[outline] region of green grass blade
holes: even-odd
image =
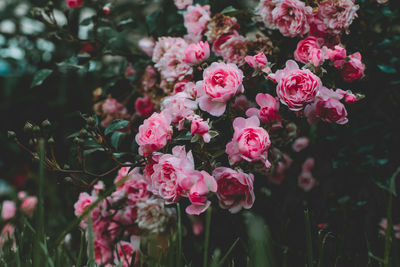
[[[85,235],[83,231],[82,231],[81,235],[80,246],[79,252],[76,264],[76,267],[81,267],[83,258],[83,254],[85,245]]]
[[[181,267],[182,265],[182,229],[181,214],[181,210],[180,205],[181,204],[177,203],[177,221],[178,219],[177,226],[177,239],[178,243],[177,250],[177,267]]]
[[[307,256],[308,265],[307,266],[309,267],[313,267],[313,247],[312,243],[311,226],[309,214],[309,210],[307,209],[305,210],[304,211],[304,216],[306,235]]]
[[[88,218],[88,263],[88,267],[94,267],[95,265],[94,246],[94,238],[92,220],[91,215],[89,215]]]
[[[241,239],[238,237],[231,246],[223,257],[219,262],[219,266],[223,266],[224,262],[225,262],[232,251],[233,249],[239,241]]]
[[[205,233],[204,246],[203,263],[203,267],[208,267],[207,263],[208,259],[208,251],[210,234],[211,216],[212,209],[211,206],[207,209],[206,216]]]

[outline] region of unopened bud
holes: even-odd
[[[26,122],[24,126],[24,132],[28,134],[29,134],[31,133],[33,129],[33,125],[29,122]]]
[[[33,127],[33,133],[35,136],[39,136],[41,131],[40,127],[36,125]]]
[[[8,131],[7,135],[10,140],[16,140],[17,138],[16,133],[13,131]]]
[[[94,127],[96,125],[96,121],[93,117],[89,117],[87,120],[87,124],[92,127]]]
[[[66,182],[72,182],[73,181],[71,177],[68,176],[64,178]]]
[[[88,135],[88,133],[86,129],[81,129],[79,134],[81,138],[86,138]]]
[[[55,141],[53,137],[50,137],[48,140],[48,144],[52,145],[56,142]]]
[[[47,119],[43,121],[41,125],[44,129],[49,129],[47,128],[51,127],[51,124],[49,120]]]

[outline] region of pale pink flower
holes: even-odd
[[[95,197],[91,196],[87,193],[85,192],[81,192],[83,193],[80,193],[78,200],[74,205],[75,214],[76,216],[80,216],[85,210],[88,207],[97,199]]]
[[[136,203],[139,199],[145,199],[149,197],[149,192],[147,189],[147,183],[144,178],[142,174],[140,174],[140,168],[134,168],[131,172],[127,173],[130,167],[122,167],[119,171],[117,176],[114,181],[116,185],[121,179],[126,178],[125,182],[118,186],[117,191],[123,193],[127,197],[128,203],[132,204]]]
[[[159,234],[165,232],[166,228],[168,224],[174,214],[174,210],[171,208],[166,208],[164,204],[164,200],[157,198],[148,198],[141,201],[137,202],[138,213],[137,217],[136,222],[139,228],[143,230],[150,232],[148,233]]]
[[[111,97],[109,97],[103,102],[102,106],[103,116],[104,118],[101,123],[103,127],[107,127],[108,124],[112,121],[116,119],[126,119],[130,117],[128,111],[124,105],[120,103],[115,99]]]
[[[292,149],[296,152],[299,152],[308,146],[309,142],[309,139],[306,137],[300,137],[296,139],[292,145]]]
[[[193,0],[174,0],[174,2],[177,8],[180,9],[184,9],[193,4]]]
[[[1,214],[1,218],[4,220],[9,220],[13,218],[15,216],[17,208],[16,209],[16,205],[14,201],[6,200],[5,200],[2,205]]]
[[[176,48],[183,49],[183,52],[187,45],[187,44],[184,39],[177,37],[159,37],[155,45],[153,54],[152,59],[153,63],[158,63],[160,60],[165,54],[167,52],[172,48]]]
[[[96,237],[94,241],[95,261],[98,264],[105,264],[109,262],[112,258],[112,253],[111,242],[108,240],[104,238],[100,237]]]
[[[180,185],[180,181],[186,178],[191,175],[194,170],[194,162],[192,153],[190,150],[187,154],[184,146],[175,146],[172,150],[172,154],[164,154],[160,156],[157,163],[153,165],[153,173],[150,178],[151,182],[150,189],[152,193],[161,197],[168,203],[178,202],[181,197],[183,190]]]
[[[36,206],[38,201],[37,197],[33,196],[28,196],[30,197],[26,197],[22,203],[20,208],[22,212],[26,214],[28,217],[32,217]]]
[[[165,112],[168,113],[171,118],[171,123],[176,124],[183,119],[190,115],[192,115],[197,108],[197,103],[194,101],[190,99],[190,95],[188,93],[184,92],[180,92],[176,94],[165,98],[164,98],[161,109]]]
[[[261,21],[263,21],[266,27],[270,29],[276,29],[277,27],[273,21],[272,12],[273,10],[280,1],[281,0],[261,0],[255,10],[255,13],[260,16]]]
[[[153,52],[155,47],[155,43],[153,39],[151,38],[143,38],[139,40],[138,44],[141,50],[145,52],[149,57],[151,57],[153,56]]]
[[[298,186],[304,190],[306,192],[310,191],[316,184],[316,181],[311,172],[303,172],[299,175],[298,180]]]
[[[153,66],[149,65],[148,65],[145,70],[143,75],[141,79],[141,83],[143,87],[144,90],[147,91],[151,88],[154,87],[157,81],[157,72],[155,68]]]
[[[278,98],[275,98],[269,94],[266,94],[260,93],[256,95],[256,101],[259,106],[260,106],[260,109],[255,108],[251,108],[246,111],[246,116],[250,117],[253,116],[257,116],[260,120],[261,122],[266,123],[271,123],[278,122],[280,125],[281,117],[279,114],[279,102]]]
[[[276,6],[272,12],[272,22],[280,31],[283,35],[289,37],[293,37],[306,34],[309,30],[308,18],[312,15],[312,7],[306,6],[304,2],[297,0],[283,0],[278,2]]]
[[[187,80],[180,80],[182,81],[178,81],[174,86],[173,94],[176,94],[181,92],[186,91],[187,87],[193,86],[193,87],[196,85],[192,82]]]
[[[192,39],[195,43],[201,40],[203,31],[206,29],[208,21],[210,20],[210,14],[211,14],[209,5],[200,6],[199,4],[195,4],[197,5],[192,5],[187,8],[183,15],[184,17],[184,26],[186,27],[189,37],[190,35]]]
[[[302,171],[305,172],[311,172],[315,165],[315,159],[311,157],[310,157],[306,159],[302,165]]]
[[[254,56],[247,56],[245,57],[245,61],[253,68],[257,70],[260,70],[266,73],[270,72],[270,68],[268,67],[267,66],[268,62],[267,58],[263,52],[261,52]]]
[[[190,131],[192,135],[198,135],[202,137],[205,143],[209,143],[211,138],[210,134],[209,133],[209,127],[208,123],[198,116],[194,116],[191,118],[188,119],[191,120],[191,127]]]
[[[27,197],[27,193],[24,191],[19,191],[17,197],[18,195],[18,199],[21,200],[22,200]]]
[[[197,220],[192,223],[192,230],[194,235],[197,236],[203,233],[204,229],[204,226],[202,221],[201,220]]]
[[[237,64],[239,67],[245,63],[245,58],[248,52],[248,39],[240,35],[236,34],[231,35],[221,36],[213,45],[213,49],[216,55],[224,57],[223,58],[225,62]]]
[[[283,104],[287,105],[290,110],[297,111],[302,110],[305,104],[309,103],[314,101],[315,97],[322,86],[322,83],[319,77],[314,74],[309,70],[300,70],[296,62],[292,60],[288,60],[286,63],[286,67],[282,70],[278,70],[275,74],[271,74],[268,76],[278,83],[276,90],[278,96]]]
[[[297,47],[294,53],[294,56],[295,60],[306,64],[307,63],[312,62],[314,66],[320,66],[324,60],[322,56],[322,53],[320,49],[322,44],[323,44],[323,39],[312,36],[308,36],[308,37],[300,41],[297,45]]]
[[[184,43],[187,44],[183,47],[174,46],[169,48],[155,65],[155,67],[159,70],[162,77],[164,79],[168,82],[173,82],[177,80],[182,80],[186,75],[190,75],[193,71],[190,65],[184,62],[183,60],[185,57],[185,50],[188,44]]]
[[[8,224],[5,224],[1,231],[0,236],[0,250],[8,240],[12,240],[13,244],[13,248],[16,248],[16,244],[14,236],[15,231],[15,227],[10,223],[6,223]]]
[[[200,42],[198,43],[194,43],[189,45],[185,50],[185,56],[183,60],[186,63],[192,65],[197,65],[205,61],[209,58],[210,54],[210,47],[208,43],[209,42]]]
[[[221,208],[228,209],[231,213],[235,213],[239,212],[243,208],[250,209],[254,203],[255,197],[253,190],[253,186],[254,178],[253,174],[247,174],[239,170],[237,171],[229,168],[223,167],[218,167],[213,171],[213,175],[217,181],[218,186],[217,195]]]
[[[203,82],[198,82],[199,86],[197,92],[198,97],[197,99],[200,108],[214,116],[221,116],[225,111],[227,101],[237,94],[244,91],[242,83],[243,79],[243,73],[236,65],[232,64],[220,63],[215,62],[203,71]]]
[[[144,97],[138,97],[135,102],[135,108],[136,114],[137,114],[142,117],[149,117],[153,112],[154,106],[149,95],[145,95]]]
[[[359,7],[359,6],[354,4],[354,0],[337,0],[333,1],[321,1],[318,5],[318,16],[323,22],[325,26],[327,32],[333,34],[340,34],[343,30],[348,31],[348,28],[353,21],[355,17],[357,17],[356,13]]]
[[[255,115],[253,117],[246,119],[240,117],[236,118],[233,122],[234,133],[232,141],[226,145],[226,152],[229,156],[229,161],[231,165],[233,165],[241,160],[245,160],[250,162],[259,161],[263,162],[268,169],[270,166],[268,159],[268,150],[271,144],[268,134],[266,130],[260,127],[260,123],[259,119]]]
[[[224,53],[225,46],[223,45],[226,43],[230,40],[235,38],[239,36],[239,35],[236,31],[232,32],[234,33],[224,34],[220,36],[213,42],[212,49],[214,53],[218,56],[222,56]]]
[[[139,146],[139,154],[143,156],[148,156],[153,152],[158,150],[164,147],[171,138],[173,131],[171,124],[171,119],[166,113],[160,112],[162,113],[153,113],[152,116],[145,120],[141,126],[139,126],[139,131],[135,138],[136,141]]]

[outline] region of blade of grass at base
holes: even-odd
[[[181,216],[181,212],[180,205],[181,204],[177,203],[177,221],[178,219],[177,226],[177,237],[178,241],[177,252],[177,267],[181,267],[182,263],[182,229]]]
[[[212,209],[210,206],[207,210],[206,215],[205,234],[204,244],[203,263],[203,267],[208,267],[207,263],[208,259],[208,250],[210,233],[211,215]]]
[[[93,267],[95,266],[94,247],[94,237],[93,230],[92,219],[90,215],[88,217],[88,256],[88,267]]]
[[[309,210],[307,209],[305,210],[304,211],[304,216],[306,235],[307,256],[308,262],[308,267],[313,267],[313,248],[312,244],[311,227],[310,219],[309,214]]]
[[[44,231],[44,205],[43,198],[44,176],[44,171],[45,149],[45,144],[43,139],[39,139],[39,166],[38,189],[38,199],[36,219],[36,240],[34,244],[33,265],[35,267],[43,267],[42,262],[41,243],[45,242]]]
[[[393,196],[393,192],[395,192],[395,181],[396,177],[400,172],[400,166],[394,173],[391,178],[390,181],[390,186],[388,203],[387,210],[387,224],[385,232],[385,240],[384,261],[384,267],[388,267],[390,263],[390,256],[392,237],[392,227],[393,229],[392,222],[392,208]]]
[[[241,239],[238,237],[231,246],[221,260],[220,260],[218,265],[221,266],[223,266],[224,263],[232,251],[233,249],[239,241]]]
[[[83,231],[82,231],[81,235],[80,246],[77,262],[76,263],[76,267],[81,267],[82,263],[84,249],[85,243],[85,235]]]

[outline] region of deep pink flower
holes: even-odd
[[[135,262],[139,259],[139,248],[136,244],[129,242],[124,241],[120,241],[120,242],[116,244],[117,250],[117,252],[114,252],[114,262],[118,267],[122,261],[122,266],[125,267],[133,266]],[[136,253],[135,259],[131,259],[135,251]]]
[[[321,89],[322,85],[320,78],[308,70],[300,70],[296,62],[292,60],[288,60],[286,63],[286,67],[282,70],[278,70],[274,75],[268,75],[278,83],[276,90],[278,96],[283,104],[287,105],[290,110],[297,111],[302,110],[305,104],[312,102],[320,89]]]
[[[244,91],[242,83],[243,79],[243,73],[236,65],[228,63],[219,63],[215,62],[203,71],[203,80],[200,85],[197,92],[198,97],[197,100],[201,109],[209,113],[214,116],[221,116],[225,111],[227,101],[237,94]]]
[[[149,95],[145,95],[144,97],[138,97],[135,102],[135,108],[136,114],[137,114],[142,117],[148,117],[153,113],[154,105],[151,101],[151,99]]]
[[[322,44],[323,44],[323,39],[311,36],[308,36],[308,37],[300,41],[297,45],[297,47],[294,53],[294,56],[295,60],[306,64],[307,63],[311,62],[316,66],[320,66],[325,58],[322,57],[322,53],[320,49]]]
[[[185,50],[185,57],[183,60],[184,62],[189,64],[192,65],[197,65],[205,61],[209,58],[210,54],[210,47],[208,43],[209,42],[201,42],[197,43],[194,43],[189,45]]]
[[[97,264],[104,264],[109,263],[112,257],[112,250],[111,246],[110,241],[104,238],[100,237],[96,237],[94,241],[95,260]]]
[[[165,146],[171,138],[173,131],[171,124],[171,118],[166,113],[160,112],[162,113],[153,113],[152,116],[145,120],[141,126],[139,127],[139,131],[135,138],[136,141],[139,146],[139,154],[144,156],[148,156],[153,152],[158,150]]]
[[[232,213],[237,213],[243,208],[250,209],[254,203],[255,197],[253,190],[253,186],[254,178],[253,174],[247,174],[239,170],[237,171],[229,168],[223,167],[218,167],[213,171],[213,175],[217,181],[218,186],[217,195],[219,200],[219,204],[222,208],[227,209]]]
[[[83,6],[84,0],[66,0],[69,7],[71,8],[75,8]]]
[[[266,73],[270,72],[270,68],[268,67],[266,67],[268,63],[268,62],[267,58],[263,52],[261,52],[254,56],[247,56],[245,57],[245,61],[253,68],[257,70],[260,70]]]
[[[279,114],[279,102],[277,98],[275,98],[269,94],[264,94],[260,93],[256,95],[256,100],[257,104],[260,106],[260,109],[255,108],[251,108],[246,111],[246,116],[250,117],[253,116],[257,116],[260,120],[262,122],[267,123],[271,123],[276,122],[280,123],[281,119],[281,117]]]
[[[168,113],[170,117],[173,124],[178,124],[182,120],[188,116],[193,114],[193,113],[197,108],[197,102],[193,101],[188,93],[184,91],[185,92],[180,92],[174,95],[164,98],[162,104],[162,109],[164,113]]]
[[[197,116],[194,116],[189,118],[190,121],[191,119],[191,127],[190,131],[192,135],[196,134],[202,137],[205,143],[209,143],[211,138],[210,134],[209,133],[209,128],[210,128],[207,122],[202,119],[201,117]]]
[[[36,206],[38,201],[37,197],[33,196],[28,196],[30,197],[26,197],[23,201],[20,208],[22,212],[26,214],[28,217],[32,217]]]
[[[349,60],[344,62],[343,66],[341,68],[342,72],[342,76],[345,81],[350,82],[363,78],[364,76],[365,65],[362,63],[361,58],[361,54],[357,52],[349,56]]]
[[[271,144],[268,134],[266,130],[260,127],[260,123],[259,119],[255,115],[253,117],[246,119],[240,117],[236,118],[233,122],[234,133],[232,141],[226,145],[226,152],[229,156],[229,161],[231,165],[233,165],[241,160],[245,160],[250,162],[257,161],[262,161],[268,169],[270,166],[268,159],[268,150]]]

